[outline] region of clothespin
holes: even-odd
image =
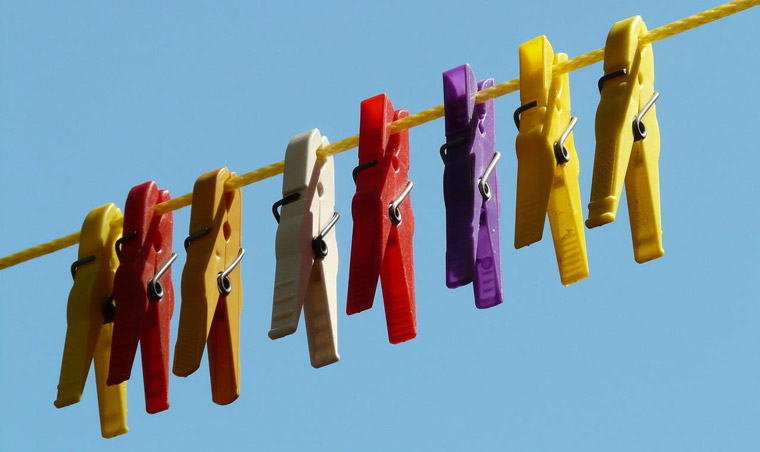
[[[640,45],[639,38],[647,33],[647,27],[639,15],[616,23],[609,32],[605,46],[604,69],[605,75],[598,80],[601,97],[596,116],[596,149],[587,227],[591,228],[614,222],[623,185],[625,181],[635,260],[640,264],[663,256],[660,204],[658,162],[660,150],[660,136],[654,103],[660,95],[654,89],[654,62],[651,44]]]
[[[156,413],[169,408],[168,394],[169,370],[170,323],[174,307],[174,293],[170,267],[178,255],[172,251],[173,212],[156,215],[154,211],[155,205],[170,199],[169,190],[159,190],[155,182],[151,181],[133,187],[129,193],[125,206],[123,230],[127,231],[116,243],[115,250],[121,261],[114,278],[114,297],[119,307],[114,319],[114,333],[108,379],[110,386],[129,380],[138,342],[140,342],[146,409],[148,413]]]
[[[409,116],[406,110],[395,110],[385,93],[365,100],[361,104],[359,155],[359,164],[353,172],[357,190],[352,202],[353,232],[347,303],[347,314],[351,315],[372,308],[379,277],[382,281],[382,289],[385,307],[389,341],[394,344],[400,343],[416,337],[416,317],[412,239],[414,230],[414,219],[409,194],[414,184],[408,179],[409,161],[409,134],[407,130],[391,135],[391,122]]]
[[[562,284],[568,285],[586,278],[589,273],[578,178],[580,167],[572,133],[578,119],[571,116],[569,74],[552,74],[553,65],[567,60],[567,55],[563,53],[554,54],[551,45],[545,36],[540,36],[521,45],[519,49],[520,59],[520,94],[522,106],[515,111],[514,119],[519,131],[516,141],[516,151],[518,159],[518,172],[515,229],[515,248],[520,248],[541,240],[547,213],[549,220]]]
[[[241,245],[241,189],[225,192],[223,183],[236,175],[223,167],[204,174],[195,182],[190,223],[190,233],[184,243],[187,254],[187,260],[182,275],[181,287],[182,297],[179,326],[174,358],[173,373],[178,376],[188,376],[199,368],[204,348],[208,343],[208,356],[213,402],[222,405],[232,403],[240,395],[239,325],[242,302],[242,287],[239,264],[245,252]]]
[[[121,219],[121,211],[111,203],[93,209],[84,220],[80,235],[78,258],[70,267],[74,283],[69,295],[67,309],[67,329],[55,407],[61,408],[80,402],[91,363],[94,362],[101,430],[102,437],[111,438],[128,432],[127,422],[126,383],[110,386],[106,382],[108,373],[115,306],[112,295],[113,281],[118,262],[113,245],[121,234],[121,228],[110,224]]]
[[[338,361],[337,326],[337,286],[338,254],[335,225],[340,215],[335,210],[334,164],[332,156],[320,159],[316,156],[318,148],[329,143],[326,137],[321,136],[317,128],[295,136],[287,146],[283,179],[282,199],[273,204],[273,213],[279,224],[276,239],[276,267],[270,338],[275,339],[294,333],[297,328],[302,308],[304,312],[311,363],[313,367],[318,368]],[[282,206],[281,215],[276,209]]]
[[[444,198],[446,209],[446,284],[450,289],[473,283],[476,307],[481,309],[495,306],[503,302],[499,233],[500,198],[498,178],[495,167],[501,156],[495,149],[495,107],[493,99],[476,106],[476,92],[494,86],[493,78],[478,83],[469,65],[465,64],[443,73],[446,141],[441,148],[441,157],[445,166],[443,180]]]

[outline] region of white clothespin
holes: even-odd
[[[273,205],[273,213],[279,224],[276,237],[276,269],[270,338],[275,339],[294,333],[297,329],[302,307],[304,312],[311,363],[313,367],[317,368],[339,361],[337,342],[337,286],[338,252],[334,226],[340,216],[335,212],[334,175],[333,157],[317,158],[317,151],[320,146],[328,144],[327,138],[321,136],[317,128],[295,136],[287,147],[283,180],[283,198]],[[282,205],[281,214],[276,210]]]

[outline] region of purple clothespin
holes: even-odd
[[[501,155],[495,149],[494,100],[476,106],[476,95],[478,91],[493,86],[493,78],[477,83],[470,66],[466,64],[443,73],[446,141],[441,148],[441,156],[445,164],[443,184],[446,213],[446,287],[455,288],[473,282],[476,307],[482,309],[495,306],[503,302],[499,231],[500,200],[498,179],[495,167]]]

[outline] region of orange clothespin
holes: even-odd
[[[614,222],[624,181],[625,182],[635,259],[640,264],[663,256],[660,204],[658,162],[660,150],[660,136],[654,103],[660,95],[654,89],[654,64],[651,44],[641,46],[639,40],[648,31],[640,15],[616,23],[609,32],[605,46],[604,69],[605,75],[598,80],[601,97],[596,116],[596,149],[587,227],[591,228]]]
[[[571,114],[569,74],[553,74],[553,65],[567,61],[567,56],[562,53],[555,54],[546,36],[540,36],[521,45],[519,49],[520,59],[520,95],[522,106],[517,109],[514,118],[519,131],[516,141],[518,165],[515,229],[515,247],[520,248],[541,240],[547,215],[549,219],[561,281],[566,286],[587,277],[589,273],[578,178],[580,167],[572,133],[577,121]]]
[[[241,210],[242,202],[240,189],[224,192],[224,183],[236,175],[224,167],[204,174],[195,182],[190,223],[190,234],[185,241],[187,260],[182,274],[181,287],[182,300],[179,326],[174,358],[173,371],[176,376],[188,376],[199,368],[204,348],[208,343],[208,356],[211,381],[212,401],[223,406],[236,400],[240,393],[239,336],[239,322],[242,303],[242,287],[239,264],[245,252],[241,245]]]
[[[121,226],[111,226],[112,222],[116,222],[122,218],[120,210],[111,203],[94,209],[86,216],[81,230],[78,255],[79,259],[72,264],[71,271],[74,283],[69,295],[67,310],[67,330],[55,407],[62,408],[80,401],[91,364],[94,360],[95,375],[102,437],[111,438],[128,432],[126,417],[127,413],[126,398],[126,382],[108,387],[107,382],[113,327],[114,304],[112,294],[114,276],[119,263],[113,246],[121,234]]]
[[[276,267],[271,328],[269,335],[273,340],[296,332],[302,309],[304,313],[311,364],[315,369],[339,361],[337,337],[337,289],[338,255],[335,226],[339,216],[335,209],[335,194],[333,157],[318,158],[317,151],[321,145],[329,144],[327,138],[321,135],[317,128],[295,136],[287,146],[283,179],[282,199],[274,204],[273,213],[279,224],[276,239]],[[277,206],[282,206],[281,216],[277,211]]]

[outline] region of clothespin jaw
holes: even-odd
[[[548,40],[544,35],[520,45],[520,75],[522,107],[514,115],[519,128],[516,144],[518,159],[518,177],[515,246],[519,248],[534,243],[542,238],[545,218],[548,214],[561,281],[566,286],[587,277],[589,273],[579,185],[579,175],[580,167],[572,132],[577,121],[571,114],[569,74],[553,74],[553,66],[567,60],[567,56],[562,53],[555,54]]]
[[[72,265],[72,275],[75,280],[68,298],[67,313],[68,324],[55,406],[60,408],[79,402],[89,372],[90,364],[94,361],[95,375],[102,437],[109,438],[127,433],[126,416],[126,383],[110,386],[106,384],[110,355],[114,306],[112,298],[113,279],[118,263],[114,250],[114,244],[121,234],[121,228],[110,224],[121,219],[121,211],[112,203],[93,209],[85,219],[81,230],[78,258]]]
[[[190,234],[185,241],[187,260],[183,270],[181,286],[182,298],[179,327],[175,351],[173,371],[176,376],[189,376],[199,367],[205,345],[208,344],[208,355],[211,380],[212,399],[215,403],[224,405],[233,402],[240,394],[239,335],[239,318],[242,305],[242,288],[239,263],[245,251],[241,248],[241,189],[225,192],[224,183],[235,175],[224,167],[204,174],[195,182],[190,223]]]
[[[138,343],[140,341],[146,409],[150,413],[155,413],[168,409],[169,359],[170,323],[174,307],[174,293],[170,265],[177,256],[172,252],[173,212],[155,215],[155,205],[170,199],[169,190],[159,190],[155,182],[150,181],[131,188],[126,202],[123,227],[126,232],[116,245],[116,250],[120,257],[120,263],[114,279],[114,297],[119,306],[114,321],[113,345],[108,378],[108,384],[117,384],[129,379]]]
[[[445,165],[443,181],[446,216],[446,284],[450,289],[473,282],[476,306],[481,309],[498,305],[503,301],[499,237],[500,190],[495,166],[500,156],[495,150],[495,106],[492,100],[476,105],[477,91],[493,86],[492,78],[478,83],[469,65],[465,64],[443,73],[446,134],[446,142],[441,148],[441,155]]]
[[[654,89],[654,62],[651,44],[640,46],[640,37],[647,33],[647,28],[639,15],[616,23],[609,33],[605,48],[604,75],[599,82],[601,98],[596,117],[596,151],[588,218],[585,225],[591,228],[614,222],[623,185],[625,183],[629,209],[635,259],[641,263],[663,256],[659,193],[659,174],[658,163],[660,148],[659,130],[654,103],[659,95]]]
[[[313,367],[318,368],[338,361],[337,328],[337,285],[338,251],[334,225],[338,218],[334,208],[335,202],[334,169],[333,157],[317,158],[317,150],[330,142],[316,128],[295,136],[290,142],[286,152],[282,194],[283,198],[273,206],[279,224],[276,239],[276,266],[271,329],[269,335],[273,340],[296,332],[302,308],[304,312],[311,363]],[[277,206],[282,206],[281,214],[277,214]]]
[[[406,110],[395,110],[385,93],[365,100],[361,104],[359,163],[354,172],[357,189],[352,202],[352,213],[354,221],[346,314],[352,315],[372,307],[378,279],[381,279],[390,342],[396,344],[416,337],[416,309],[415,302],[412,241],[414,229],[414,219],[409,195],[412,185],[408,178],[409,162],[409,135],[407,130],[391,135],[391,126],[394,121],[409,115]]]

